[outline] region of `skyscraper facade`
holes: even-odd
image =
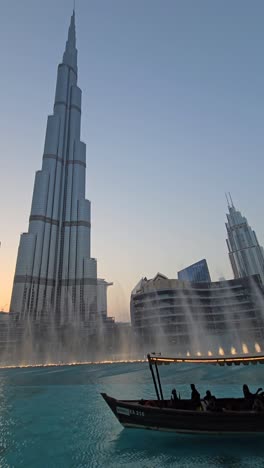
[[[242,216],[240,212],[235,208],[231,198],[228,202],[228,210],[226,227],[228,236],[227,243],[231,265],[234,273],[234,278],[241,278],[254,275],[259,274],[262,281],[264,284],[264,253],[263,249],[259,244],[255,231],[250,227],[246,218]]]
[[[97,261],[91,257],[90,246],[90,232],[91,228],[90,203],[85,196],[86,146],[80,139],[81,121],[81,91],[77,84],[77,57],[75,23],[75,13],[73,12],[62,62],[58,67],[54,107],[53,114],[48,117],[42,165],[42,169],[36,173],[28,232],[21,234],[14,279],[10,310],[23,318],[30,317],[37,320],[52,316],[61,323],[74,320],[88,321],[97,310]]]
[[[183,281],[198,282],[211,282],[210,274],[209,271],[206,259],[203,259],[193,264],[178,272],[178,279]]]

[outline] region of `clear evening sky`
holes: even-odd
[[[264,27],[264,0],[77,0],[76,15],[79,62],[79,84],[83,92],[82,138],[87,144],[87,197],[92,201],[92,255],[98,259],[98,275],[115,284],[109,290],[109,314],[121,320],[128,320],[130,291],[142,276],[153,277],[158,271],[175,278],[178,270],[204,257],[208,262],[212,278],[216,280],[221,276],[232,277],[226,247],[225,216],[226,210],[225,191],[231,191],[235,203],[256,231],[260,243],[264,245],[263,201],[264,197]],[[20,233],[27,231],[35,171],[41,168],[47,114],[52,114],[57,66],[62,57],[72,8],[72,0],[0,0],[0,53],[1,61],[0,90],[1,114],[0,137],[1,176],[0,181],[1,244],[0,255],[0,309],[8,310]]]

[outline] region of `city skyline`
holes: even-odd
[[[114,285],[109,292],[109,314],[121,319],[129,318],[129,297],[132,288],[140,276],[150,276],[159,270],[172,277],[184,266],[204,257],[208,260],[213,280],[223,276],[232,278],[225,241],[225,191],[231,191],[235,201],[250,220],[262,245],[264,229],[261,215],[263,152],[262,128],[264,120],[261,97],[264,72],[259,43],[264,44],[264,36],[260,19],[264,8],[260,2],[256,2],[254,11],[244,2],[211,6],[207,1],[202,2],[198,12],[193,1],[187,7],[168,1],[165,10],[160,2],[135,2],[125,8],[119,0],[110,8],[103,0],[98,7],[93,4],[77,5],[78,47],[80,54],[80,85],[84,92],[82,136],[87,143],[88,192],[93,204],[92,254],[100,260],[98,276],[114,281]],[[8,309],[14,272],[19,233],[27,231],[28,209],[31,200],[34,174],[40,163],[46,114],[50,111],[55,85],[53,70],[60,59],[61,47],[73,2],[47,2],[43,5],[28,1],[22,5],[13,1],[2,6],[1,32],[3,39],[1,47],[4,73],[1,82],[2,113],[5,117],[1,132],[0,146],[2,162],[6,169],[1,175],[1,210],[2,220],[0,260],[0,308]],[[207,27],[199,26],[199,16],[207,15]],[[246,26],[249,34],[243,37]]]

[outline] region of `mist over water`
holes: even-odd
[[[252,280],[250,284],[250,296],[246,297],[244,288],[239,292],[226,281],[219,284],[222,289],[214,286],[211,290],[213,305],[202,295],[200,290],[184,284],[184,288],[177,288],[177,304],[166,313],[166,301],[172,299],[165,297],[163,306],[158,290],[153,294],[148,306],[150,318],[144,329],[148,328],[147,339],[138,336],[132,326],[122,327],[100,315],[91,315],[90,321],[81,321],[72,315],[69,320],[55,320],[52,316],[38,321],[25,318],[10,317],[7,324],[6,332],[2,334],[5,338],[1,344],[0,362],[1,366],[56,364],[108,361],[144,360],[149,352],[160,352],[164,355],[187,357],[205,357],[216,356],[221,357],[245,355],[258,355],[264,351],[264,298],[262,289]],[[251,311],[248,300],[254,305]]]
[[[256,284],[254,279],[246,279],[245,284],[237,282],[222,281],[218,283],[199,284],[186,283],[161,278],[158,282],[152,280],[144,286],[139,286],[138,295],[135,300],[134,311],[137,321],[142,314],[142,320],[140,325],[144,331],[146,339],[142,346],[145,352],[153,351],[160,352],[164,355],[168,354],[185,357],[194,356],[208,357],[212,356],[221,357],[245,355],[256,355],[264,351],[264,297],[262,284]],[[137,333],[140,342],[140,336],[141,332],[140,326]],[[145,332],[148,325],[150,333]]]
[[[131,337],[131,328],[119,326],[114,324],[110,330],[107,330],[103,323],[96,323],[96,330],[92,329],[89,323],[68,323],[61,325],[52,320],[45,322],[36,322],[29,319],[13,321],[10,319],[5,333],[3,342],[1,343],[0,366],[27,366],[31,365],[64,364],[105,361],[117,361],[142,360],[144,356],[142,351],[138,350],[134,342]]]

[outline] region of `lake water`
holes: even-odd
[[[104,391],[112,396],[130,398],[148,398],[154,395],[154,390],[147,364],[143,363],[109,364],[13,369],[0,369],[0,467],[53,468],[66,467],[136,467],[149,468],[170,467],[189,468],[224,467],[233,468],[264,467],[264,437],[237,437],[230,439],[221,437],[187,436],[150,431],[123,429],[101,397],[100,392]],[[242,383],[247,383],[253,391],[259,386],[264,386],[264,365],[228,368],[218,368],[204,365],[186,366],[171,365],[161,369],[162,379],[166,396],[169,397],[172,388],[176,387],[183,397],[190,396],[189,383],[195,383],[202,396],[208,388],[217,396],[232,395],[241,396]]]

